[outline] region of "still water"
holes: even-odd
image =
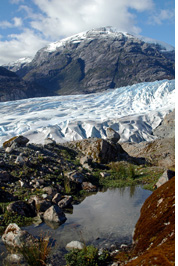
[[[128,187],[124,188],[107,189],[105,192],[98,192],[87,197],[79,204],[73,206],[72,213],[66,213],[67,221],[62,225],[55,229],[53,229],[44,223],[37,226],[33,225],[25,228],[27,231],[36,236],[46,231],[54,241],[54,246],[52,250],[52,255],[54,263],[53,265],[64,265],[61,259],[66,251],[65,248],[66,244],[73,240],[77,240],[100,247],[109,247],[113,244],[130,244],[132,241],[132,236],[135,225],[140,215],[140,209],[146,199],[151,193],[151,191],[145,190],[140,187]]]

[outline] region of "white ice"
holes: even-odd
[[[175,108],[175,80],[165,80],[154,82],[137,84],[130,86],[105,91],[101,93],[82,95],[74,95],[51,97],[37,98],[8,102],[4,102],[0,103],[0,145],[9,138],[21,134],[29,138],[31,142],[38,143],[43,143],[45,138],[49,137],[54,139],[58,142],[63,142],[91,137],[106,137],[106,128],[110,126],[121,135],[121,141],[138,141],[151,140],[155,138],[152,134],[152,130],[159,125],[165,115]]]

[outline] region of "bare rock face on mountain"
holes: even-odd
[[[0,67],[0,102],[29,98],[34,97],[47,96],[47,92],[46,90],[44,95],[44,91],[40,86],[30,82],[27,82],[22,79],[16,74],[14,72],[10,71],[3,67]]]
[[[107,89],[130,85],[141,82],[146,82],[167,79],[174,79],[175,75],[174,70],[174,48],[170,51],[159,44],[148,43],[132,35],[116,31],[109,27],[105,27],[88,31],[49,45],[38,51],[32,61],[19,69],[16,73],[26,81],[31,81],[45,88],[46,93],[52,95],[77,94],[96,92]]]

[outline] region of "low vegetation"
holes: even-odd
[[[86,246],[81,250],[75,249],[71,251],[67,254],[65,256],[67,264],[67,266],[104,266],[111,260],[109,252],[105,250],[103,250],[100,252],[97,248],[92,245],[88,245],[90,246]]]

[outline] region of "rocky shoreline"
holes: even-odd
[[[164,172],[165,168],[158,164],[154,166],[153,162],[140,156],[140,153],[135,157],[128,154],[119,142],[120,135],[111,129],[107,129],[107,140],[94,138],[66,143],[62,145],[58,144],[52,139],[45,139],[45,145],[31,144],[28,139],[22,136],[15,137],[5,142],[0,150],[0,224],[2,233],[10,223],[16,223],[21,226],[32,223],[34,218],[38,217],[38,223],[44,222],[53,228],[58,226],[66,221],[65,212],[71,209],[74,203],[82,201],[88,193],[95,192],[104,185],[113,183],[119,181],[115,186],[124,185],[120,181],[125,182],[126,179],[133,184],[143,184],[147,183],[156,184],[159,176]],[[152,177],[154,167],[155,179]],[[160,175],[155,175],[157,169]],[[106,180],[112,181],[108,184]],[[175,174],[172,171],[171,177]],[[144,173],[145,168],[148,172]],[[165,178],[164,183],[167,177],[165,173]],[[118,180],[114,180],[117,176]]]

